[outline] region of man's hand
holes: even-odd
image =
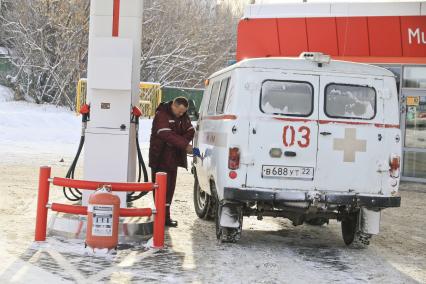
[[[193,152],[193,146],[189,144],[186,148],[186,153],[188,154],[192,154]]]

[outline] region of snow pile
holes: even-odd
[[[0,103],[3,102],[9,102],[13,100],[14,96],[13,91],[10,89],[1,85],[0,86]]]
[[[21,101],[13,101],[14,95],[10,89],[0,85],[0,156],[12,159],[18,154],[22,154],[53,155],[73,156],[77,150],[80,138],[81,130],[81,118],[67,108],[50,105],[38,105],[33,103]],[[148,143],[151,131],[152,119],[142,119],[140,122],[140,132],[139,132],[141,148],[145,150],[148,148]]]
[[[141,145],[143,148],[148,146],[150,139],[152,124],[153,119],[141,119],[139,123],[139,142],[145,145]]]
[[[65,108],[57,107],[49,105],[38,105],[26,102],[18,101],[10,101],[5,99],[0,102],[0,142],[1,150],[5,151],[22,152],[32,152],[37,151],[61,153],[63,150],[67,154],[73,151],[79,140],[81,123],[79,118],[70,111]]]
[[[0,47],[0,55],[1,57],[5,57],[9,55],[10,53],[8,49],[4,47]]]

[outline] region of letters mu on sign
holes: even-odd
[[[418,44],[426,44],[425,33],[420,28],[416,28],[414,29],[408,28],[408,36],[409,44],[417,43]]]

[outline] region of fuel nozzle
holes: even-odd
[[[136,106],[133,106],[131,114],[132,114],[132,122],[138,124],[139,120],[139,119],[142,115],[142,112],[140,108]]]
[[[80,109],[80,113],[82,116],[82,122],[84,123],[90,120],[90,106],[87,104],[83,104],[85,105],[82,105]]]
[[[85,136],[85,131],[87,127],[87,123],[90,119],[90,106],[87,104],[83,104],[80,109],[80,113],[82,116],[82,132],[81,136]]]
[[[202,158],[201,153],[199,149],[199,148],[194,147],[193,150],[193,155],[196,157]]]

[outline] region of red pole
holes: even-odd
[[[112,36],[114,37],[118,37],[119,33],[119,26],[120,8],[120,0],[114,0],[113,5],[113,19]]]
[[[166,201],[167,179],[167,173],[156,173],[156,183],[158,186],[155,191],[155,200],[156,212],[154,220],[153,246],[156,248],[163,248],[164,246],[165,223],[166,207]]]
[[[35,235],[35,241],[46,241],[47,224],[47,220],[48,210],[47,206],[49,198],[49,192],[50,184],[49,180],[51,172],[51,167],[40,167],[39,180],[38,197],[37,208],[36,222]]]

